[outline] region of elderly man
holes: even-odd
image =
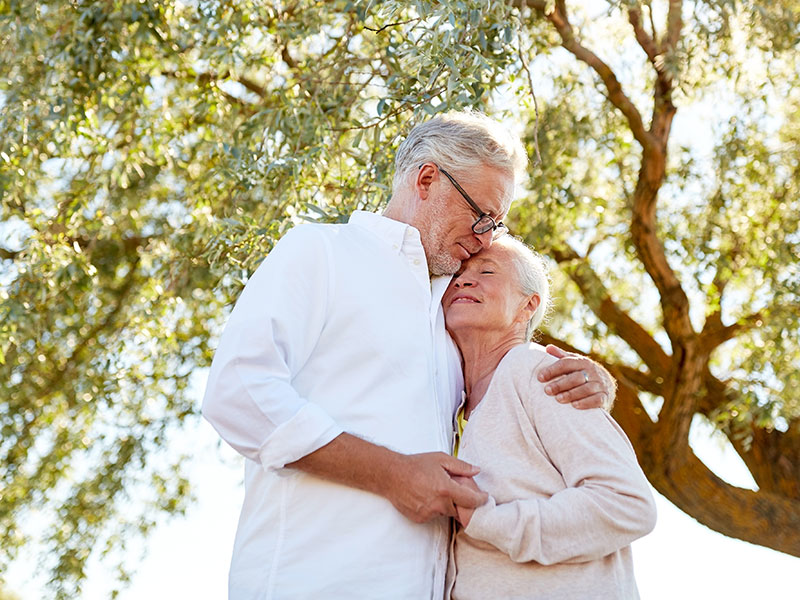
[[[245,498],[235,542],[229,582],[230,598],[237,600],[277,598],[442,598],[449,540],[448,516],[456,515],[455,506],[477,507],[487,496],[452,478],[474,476],[478,469],[451,456],[453,414],[464,388],[459,354],[445,330],[440,302],[450,278],[464,260],[487,246],[505,229],[500,220],[509,210],[516,179],[527,163],[520,140],[482,114],[466,112],[441,115],[414,128],[397,152],[393,196],[383,215],[356,211],[346,225],[300,225],[285,235],[251,278],[231,314],[213,361],[202,412],[227,442],[246,457]],[[580,400],[583,405],[597,406],[614,392],[610,379],[593,361],[570,356],[550,367],[551,391],[563,401]]]

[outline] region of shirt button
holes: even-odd
[[[415,265],[419,265],[421,261],[419,259],[415,259],[414,262]]]

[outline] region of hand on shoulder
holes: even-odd
[[[544,392],[562,403],[571,403],[573,407],[580,409],[597,408],[604,408],[608,410],[612,407],[616,391],[616,383],[606,369],[594,360],[576,353],[567,352],[553,345],[547,345],[546,352],[558,360],[540,369],[537,374],[537,380],[545,385]]]

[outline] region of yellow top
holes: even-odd
[[[463,435],[464,428],[468,420],[464,416],[465,408],[465,404],[462,404],[459,408],[456,418],[456,432],[453,453],[454,456],[457,456],[461,439]]]

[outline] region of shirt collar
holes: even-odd
[[[391,219],[379,214],[371,212],[357,210],[353,212],[349,220],[350,223],[368,230],[375,234],[383,241],[390,246],[399,254],[405,245],[410,243],[421,246],[421,242],[418,230],[412,226],[402,222]]]

